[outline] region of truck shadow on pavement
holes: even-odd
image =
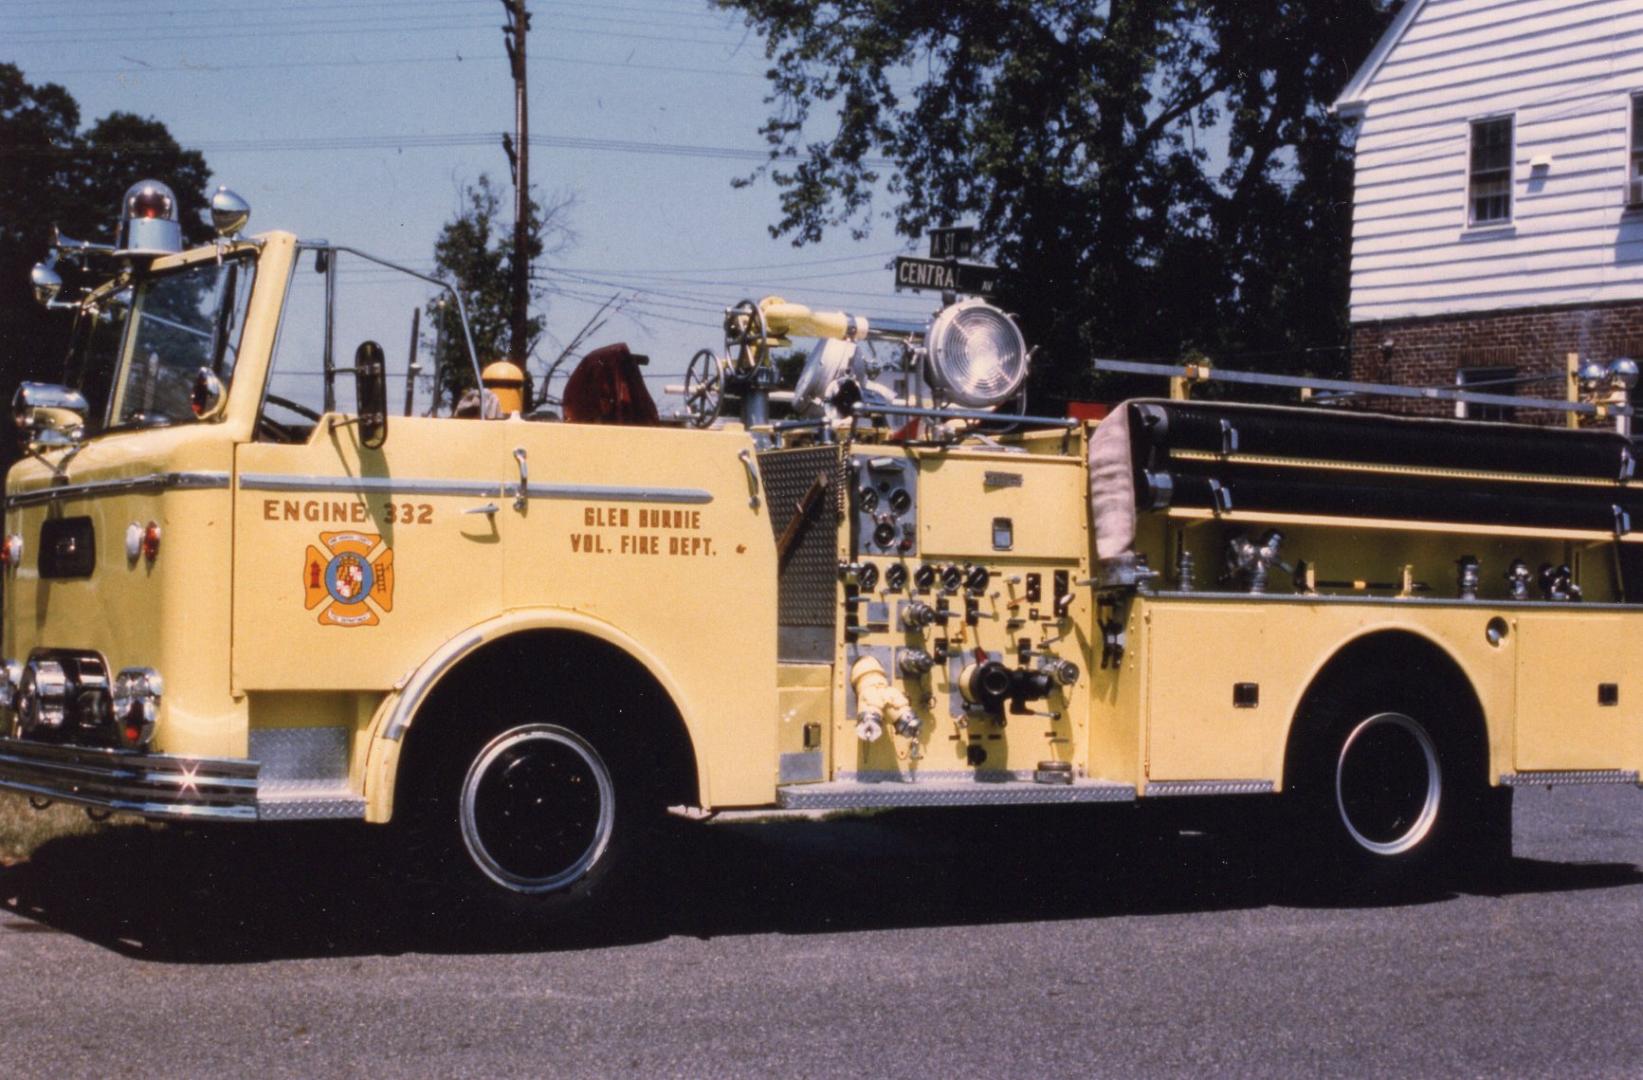
[[[819,824],[791,819],[679,824],[639,901],[603,913],[593,931],[545,933],[472,911],[460,900],[439,899],[386,871],[391,852],[375,829],[317,824],[203,832],[130,826],[49,841],[29,861],[0,870],[0,906],[28,920],[0,922],[0,932],[65,932],[132,957],[175,963],[224,963],[414,952],[513,952],[633,944],[673,935],[793,934],[1222,911],[1275,905],[1353,907],[1450,901],[1462,897],[1643,886],[1638,866],[1616,862],[1553,862],[1516,858],[1462,888],[1386,895],[1332,892],[1259,840],[1262,824],[1233,808],[1214,812],[1215,831],[1196,831],[1133,806],[1066,809],[902,810]]]

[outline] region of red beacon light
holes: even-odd
[[[156,256],[181,252],[183,245],[176,196],[169,186],[157,180],[147,179],[130,186],[123,197],[117,231],[116,254],[123,256]]]

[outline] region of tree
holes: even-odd
[[[718,0],[719,6],[740,10],[767,42],[770,116],[761,128],[771,158],[743,184],[765,175],[779,188],[782,215],[770,231],[801,245],[843,226],[859,237],[872,226],[875,194],[888,190],[895,230],[914,238],[928,228],[973,219],[1007,273],[1000,299],[1042,348],[1037,389],[1053,398],[1091,393],[1088,356],[1175,357],[1194,347],[1213,355],[1271,350],[1261,366],[1298,368],[1313,362],[1303,350],[1344,343],[1351,179],[1346,133],[1326,107],[1384,26],[1389,13],[1373,0]],[[829,136],[814,136],[824,106],[839,113]]]
[[[480,365],[510,356],[513,249],[513,228],[507,224],[502,196],[486,174],[482,174],[476,183],[462,187],[460,212],[443,227],[434,247],[436,275],[452,282],[461,295]],[[430,349],[437,349],[437,366],[443,400],[455,401],[474,381],[455,311],[439,309],[436,297],[425,337]],[[527,250],[532,263],[546,254],[561,252],[574,238],[565,219],[575,201],[569,196],[557,196],[546,208],[532,199]],[[545,332],[546,316],[539,310],[527,320],[529,358]],[[538,306],[547,292],[533,280],[532,299]]]
[[[191,243],[209,239],[211,231],[193,212],[207,206],[206,186],[210,172],[200,152],[182,149],[162,122],[118,111],[80,131],[80,109],[71,95],[57,83],[30,84],[16,65],[0,63],[0,190],[6,193],[0,201],[0,397],[9,402],[19,380],[59,381],[72,319],[67,313],[45,311],[31,298],[29,269],[46,254],[52,224],[74,238],[110,243],[122,195],[133,182],[151,177],[169,184],[180,201],[183,233]],[[73,283],[70,267],[61,266],[66,279]]]

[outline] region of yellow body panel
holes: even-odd
[[[1636,615],[1617,613],[1526,612],[1514,619],[1518,684],[1515,767],[1523,771],[1612,769],[1618,747],[1630,748],[1643,721],[1643,642],[1639,642]],[[1601,687],[1607,684],[1615,689],[1614,703],[1605,705]],[[1628,753],[1630,769],[1639,767],[1636,758]]]
[[[919,531],[922,553],[928,557],[993,555],[992,525],[996,518],[1011,519],[1014,535],[1009,554],[1018,558],[1077,559],[1087,546],[1086,473],[1075,458],[1031,457],[1019,454],[947,452],[922,455]]]
[[[1158,598],[1140,604],[1148,673],[1146,692],[1146,774],[1149,780],[1248,779],[1282,784],[1286,742],[1305,693],[1327,662],[1351,642],[1380,631],[1410,633],[1429,642],[1458,663],[1490,721],[1491,777],[1511,770],[1511,731],[1505,719],[1514,715],[1520,668],[1517,635],[1508,634],[1499,646],[1489,644],[1485,631],[1490,619],[1514,614],[1482,604],[1461,606],[1401,605],[1396,599],[1370,604],[1277,598],[1262,602]],[[1255,707],[1238,707],[1232,689],[1241,682],[1259,686]],[[1564,673],[1548,670],[1529,680],[1547,693],[1564,684]]]

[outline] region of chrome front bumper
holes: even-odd
[[[258,820],[258,762],[252,760],[191,758],[124,750],[79,747],[0,737],[0,788],[36,797],[78,803],[97,808],[135,813],[154,819],[249,821]]]

